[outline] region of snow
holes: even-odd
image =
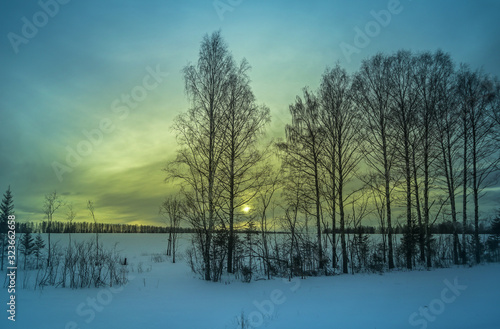
[[[238,324],[242,314],[250,328],[385,328],[500,328],[500,264],[489,264],[470,268],[460,267],[427,271],[395,271],[381,275],[376,274],[339,275],[328,277],[315,277],[302,280],[296,278],[290,282],[279,278],[242,283],[233,279],[222,283],[205,282],[192,272],[181,256],[174,265],[168,259],[164,262],[154,262],[151,256],[165,252],[166,235],[156,234],[102,234],[98,239],[109,247],[118,242],[117,248],[129,262],[130,282],[122,287],[110,287],[74,290],[67,288],[46,287],[42,290],[19,289],[27,274],[27,282],[33,281],[34,272],[19,271],[16,293],[16,322],[8,321],[5,302],[0,328],[35,328],[39,329],[76,328],[191,328],[242,328]],[[67,235],[54,235],[51,240],[67,244]],[[187,246],[186,236],[180,236],[180,252]],[[73,240],[90,239],[93,235],[73,235]],[[8,301],[7,289],[0,289],[2,301]],[[144,271],[138,274],[139,263]]]

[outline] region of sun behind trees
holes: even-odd
[[[261,172],[259,164],[266,155],[259,149],[258,140],[269,120],[269,110],[265,107],[257,106],[247,74],[250,68],[245,59],[238,65],[234,60],[219,32],[215,32],[210,36],[206,35],[202,42],[197,65],[189,65],[184,68],[185,89],[191,104],[189,111],[177,117],[174,126],[180,147],[175,160],[169,163],[165,169],[168,179],[177,179],[181,181],[182,187],[181,192],[185,198],[188,211],[186,215],[188,221],[198,232],[193,242],[195,252],[203,260],[201,266],[205,280],[218,281],[222,272],[223,262],[227,260],[227,272],[233,272],[234,228],[238,208],[252,200],[261,182]]]
[[[480,71],[473,72],[463,64],[457,72],[450,55],[441,51],[417,53],[402,50],[390,55],[379,54],[364,60],[358,72],[350,74],[339,65],[325,70],[317,90],[305,88],[289,107],[292,120],[285,128],[286,140],[265,146],[262,138],[270,117],[270,109],[256,104],[248,75],[250,66],[244,59],[239,65],[235,62],[219,32],[203,37],[197,64],[184,67],[185,87],[191,109],[176,118],[174,125],[179,145],[176,159],[166,165],[167,180],[178,180],[183,204],[182,218],[196,230],[188,256],[191,267],[206,280],[220,281],[223,271],[250,278],[255,270],[267,276],[301,276],[365,270],[443,266],[471,260],[479,264],[486,245],[480,236],[480,193],[494,181],[494,173],[498,172],[499,115],[500,83]],[[379,218],[381,239],[367,237],[361,221],[370,216]],[[236,228],[242,229],[243,217],[248,224],[247,234],[260,234],[262,239],[245,239],[253,242],[249,247],[237,233]],[[474,205],[473,227],[467,220],[467,196],[472,191]],[[447,236],[433,236],[439,225],[448,225]],[[460,196],[463,202],[462,225],[458,223]],[[262,205],[255,212],[242,209],[253,209],[262,200]],[[266,214],[272,203],[273,219]],[[272,230],[284,233],[270,238]],[[471,229],[475,232],[471,240],[468,235]],[[271,162],[270,149],[276,156]],[[255,223],[261,224],[257,230],[253,229]]]

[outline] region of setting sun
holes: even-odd
[[[249,206],[245,206],[243,209],[243,212],[248,213],[250,211],[250,207]]]

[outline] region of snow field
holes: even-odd
[[[108,247],[113,247],[118,241],[117,248],[127,260],[130,280],[126,286],[72,290],[67,288],[46,287],[42,290],[16,289],[17,310],[16,323],[8,322],[5,302],[0,328],[70,329],[99,328],[229,328],[241,328],[241,316],[248,328],[343,328],[500,328],[500,264],[483,265],[471,268],[458,267],[428,271],[395,271],[381,275],[373,274],[340,275],[328,277],[311,277],[304,280],[296,278],[290,282],[279,278],[244,283],[225,277],[222,283],[205,282],[192,273],[182,257],[178,257],[178,263],[173,264],[165,257],[163,262],[157,262],[165,251],[167,235],[155,234],[101,234],[98,239]],[[33,281],[37,271],[18,271],[18,284]],[[52,240],[67,245],[67,234],[53,234]],[[185,235],[180,235],[179,255],[189,244]],[[95,235],[73,234],[72,240],[90,239]],[[7,301],[7,290],[1,290],[2,300]]]

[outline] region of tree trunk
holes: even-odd
[[[450,202],[451,213],[453,226],[453,258],[454,264],[458,264],[459,260],[458,249],[457,219],[456,207],[455,194],[455,186],[452,160],[451,157],[452,156],[450,139],[447,135],[446,146],[441,141],[441,148],[443,164],[444,171],[447,184],[447,190]]]
[[[429,218],[429,192],[430,188],[429,179],[429,166],[430,168],[429,160],[430,146],[428,122],[426,122],[425,134],[424,157],[424,230],[421,235],[425,236],[425,243],[427,259],[427,266],[429,269],[432,265],[431,258],[431,234],[429,224],[430,219]],[[423,262],[425,259],[425,254],[420,256]],[[422,241],[424,239],[421,237]]]
[[[467,121],[467,117],[464,113],[463,118],[463,132],[464,136],[463,153],[463,202],[462,200],[463,208],[463,220],[462,243],[462,263],[465,264],[467,263],[467,244],[466,237],[467,223],[466,225],[467,219],[467,198],[468,168],[467,163],[468,159],[468,137],[467,128],[468,130]]]
[[[424,231],[422,222],[422,218],[420,202],[420,197],[418,177],[416,161],[415,148],[413,148],[412,153],[413,171],[414,181],[415,197],[418,223],[419,237],[420,261],[425,263],[425,250],[424,235]]]
[[[228,248],[227,270],[228,273],[233,273],[233,264],[234,242],[234,211],[232,208],[230,209],[229,220],[229,227]],[[230,203],[230,207],[232,207],[233,207],[233,200],[231,200]]]
[[[390,178],[390,170],[388,162],[387,145],[386,137],[384,132],[382,133],[383,151],[384,164],[385,186],[386,209],[387,221],[388,249],[388,256],[389,270],[394,268],[393,254],[392,231],[392,220],[391,201]]]
[[[49,214],[48,219],[47,231],[48,233],[48,252],[47,263],[47,267],[51,266],[50,265],[51,259],[51,217]]]
[[[332,268],[336,270],[338,259],[337,261],[336,238],[336,196],[337,192],[336,187],[336,173],[335,150],[333,146],[332,157],[331,179],[332,189],[332,201],[331,199],[332,205]],[[334,145],[334,141],[332,141],[332,145]]]
[[[321,235],[321,206],[320,202],[321,202],[320,198],[321,198],[319,183],[319,173],[318,162],[319,162],[316,158],[314,162],[315,176],[315,181],[316,215],[317,234],[318,254],[319,268],[321,271],[324,267],[323,253]]]
[[[176,261],[176,238],[173,239],[172,248],[172,263],[175,263]]]
[[[345,215],[344,211],[343,192],[343,184],[342,175],[343,174],[339,173],[339,187],[338,191],[339,195],[339,200],[340,222],[341,239],[342,259],[342,269],[343,273],[348,274],[348,257],[346,241],[345,234]]]
[[[407,232],[406,261],[406,266],[408,269],[412,269],[412,257],[413,237],[412,230],[413,232],[412,224],[411,193],[411,177],[409,141],[409,137],[407,133],[405,135],[405,157],[406,179],[406,189],[407,187],[406,196],[406,202],[407,224]]]
[[[210,282],[211,278],[211,260],[210,256],[211,252],[211,242],[214,227],[214,220],[215,216],[214,211],[214,197],[213,193],[214,185],[214,148],[215,143],[214,141],[215,135],[214,131],[215,127],[213,115],[213,105],[211,105],[210,130],[209,152],[208,177],[208,202],[209,206],[208,221],[208,227],[205,227],[205,253],[204,257],[205,273],[205,280]]]
[[[475,260],[478,265],[481,260],[481,248],[479,236],[479,185],[477,175],[477,155],[476,130],[476,125],[472,125],[472,154],[473,170],[472,174],[473,184],[474,216],[474,234],[475,256]]]

